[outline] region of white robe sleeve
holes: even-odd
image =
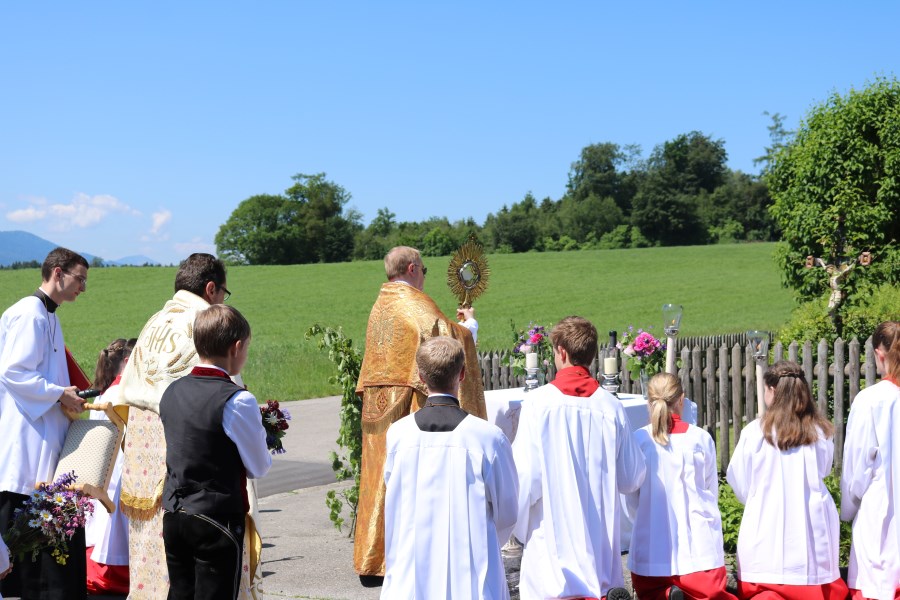
[[[266,443],[266,434],[261,419],[261,413],[255,397],[247,391],[236,392],[226,403],[223,413],[223,428],[226,435],[235,443],[242,461],[247,472],[247,477],[251,479],[257,479],[262,477],[270,470],[272,459]]]
[[[491,507],[493,519],[497,532],[507,531],[515,525],[518,513],[518,500],[519,484],[517,471],[511,446],[505,435],[501,433],[497,451],[489,466],[490,471],[485,477],[485,483],[487,500]]]
[[[470,332],[472,336],[474,343],[477,343],[479,325],[477,320],[473,318],[470,318],[461,323],[461,325],[467,328]]]
[[[540,453],[538,446],[539,436],[532,430],[533,424],[533,411],[529,402],[523,402],[520,417],[519,427],[512,448],[515,463],[518,473],[518,495],[516,524],[513,530],[513,536],[525,543],[532,528],[531,521],[531,508],[542,499],[542,487]]]
[[[629,422],[622,406],[618,404],[617,409],[618,446],[616,460],[616,468],[617,488],[620,495],[638,491],[646,476],[646,463],[643,453],[633,435]]]
[[[857,401],[852,405],[846,431],[841,482],[841,495],[840,518],[845,521],[852,521],[858,512],[862,498],[873,479],[879,457],[878,442],[870,405]]]
[[[738,501],[745,505],[749,492],[750,476],[752,472],[751,454],[747,448],[747,441],[749,437],[746,429],[740,438],[727,468],[726,478],[733,490]]]
[[[711,436],[703,436],[704,446],[705,470],[704,477],[707,490],[713,492],[715,498],[718,498],[718,482],[717,457],[715,446]]]
[[[50,333],[44,326],[45,321],[26,315],[19,315],[8,320],[4,346],[0,351],[0,384],[5,385],[10,394],[23,414],[34,422],[55,405],[65,388],[50,381],[40,369],[46,351]],[[57,327],[57,339],[61,337]]]

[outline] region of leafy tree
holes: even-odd
[[[361,228],[358,212],[350,210],[345,216],[342,209],[351,196],[342,187],[325,179],[324,172],[314,175],[297,174],[292,179],[296,182],[282,196],[270,195],[257,195],[243,201],[220,228],[215,239],[219,254],[231,263],[242,264],[290,264],[320,262],[335,262],[349,260],[353,253],[354,236]]]
[[[762,113],[771,118],[772,122],[767,128],[769,132],[771,145],[765,148],[765,154],[752,160],[755,165],[763,164],[763,172],[767,172],[779,151],[790,141],[795,132],[785,129],[784,125],[785,117],[779,113],[770,114],[767,110]]]
[[[896,177],[900,169],[900,83],[895,79],[878,78],[862,90],[852,90],[845,95],[835,92],[824,102],[812,108],[793,139],[777,152],[766,178],[774,202],[771,211],[782,231],[782,241],[776,252],[776,259],[783,272],[784,283],[795,290],[799,298],[807,300],[821,296],[829,291],[829,274],[823,269],[805,269],[805,256],[821,257],[827,265],[851,264],[861,252],[870,251],[874,259],[870,266],[855,268],[845,282],[843,289],[852,303],[876,286],[884,283],[896,285],[900,280],[900,178]]]
[[[722,140],[713,140],[701,133],[695,131],[681,135],[656,147],[648,161],[646,174],[641,181],[632,205],[632,224],[653,242],[660,245],[685,245],[706,242],[706,233],[698,212],[698,197],[704,192],[712,192],[724,182],[728,171],[726,166],[727,154]]]
[[[215,238],[218,254],[230,262],[236,264],[291,264],[305,262],[310,262],[311,253],[305,254],[300,250],[306,247],[300,222],[300,208],[296,203],[278,195],[255,195],[241,202],[218,231]]]
[[[774,219],[768,210],[772,203],[766,184],[758,178],[738,171],[728,173],[724,183],[716,188],[711,194],[701,193],[697,198],[699,214],[708,232],[710,241],[717,242],[745,240],[750,241],[769,241],[777,238],[777,229]]]
[[[622,211],[612,197],[602,197],[592,194],[579,201],[569,197],[563,198],[558,209],[558,219],[566,235],[580,242],[586,242],[591,235],[596,240],[625,221]]]
[[[452,254],[456,249],[457,246],[449,234],[446,230],[438,227],[434,227],[424,236],[421,249],[422,254],[426,256],[444,256]]]
[[[509,209],[505,206],[495,215],[489,214],[485,223],[485,230],[490,236],[493,248],[507,247],[513,252],[524,252],[534,249],[537,244],[539,229],[538,225],[539,213],[536,202],[530,192],[521,203],[516,203]]]
[[[567,197],[577,202],[583,201],[592,196],[598,198],[612,198],[619,207],[621,212],[626,213],[630,211],[631,198],[635,191],[632,180],[622,168],[635,163],[637,157],[640,153],[640,148],[634,145],[622,146],[609,142],[589,145],[582,149],[579,159],[571,165],[567,186]]]

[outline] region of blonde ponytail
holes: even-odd
[[[651,436],[658,444],[665,446],[669,444],[669,430],[672,424],[672,415],[677,404],[683,396],[683,389],[679,380],[676,376],[668,373],[658,373],[651,378],[648,385],[648,399],[650,416]]]

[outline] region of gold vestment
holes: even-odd
[[[427,396],[426,385],[419,379],[415,356],[421,341],[435,336],[450,336],[462,342],[465,353],[465,377],[460,386],[459,397],[461,408],[472,415],[486,419],[483,385],[474,342],[469,330],[445,317],[433,300],[423,292],[402,282],[384,283],[370,314],[366,335],[366,347],[356,392],[362,397],[362,451],[360,488],[354,548],[354,567],[360,575],[385,575],[384,524],[385,488],[383,473],[386,451],[386,432],[392,423],[422,407]]]

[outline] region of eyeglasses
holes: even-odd
[[[219,289],[225,292],[225,296],[223,300],[223,302],[228,300],[232,294],[231,293],[224,285],[223,286],[219,286]]]
[[[62,270],[62,272],[70,276],[71,276],[77,280],[83,288],[86,288],[87,278],[82,276],[80,276],[66,270]]]
[[[420,265],[420,268],[421,266],[423,276],[426,275],[427,275],[427,271],[428,269],[424,265]]]

